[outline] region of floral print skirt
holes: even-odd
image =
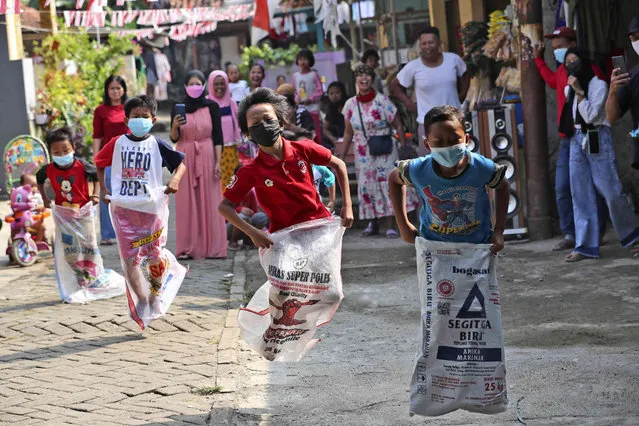
[[[354,151],[358,188],[359,210],[359,219],[363,220],[381,218],[394,215],[392,204],[389,194],[388,177],[394,168],[398,157],[397,149],[395,145],[392,154],[379,156],[371,156],[368,151],[368,146],[362,134],[357,131],[354,136],[355,147]],[[408,212],[416,209],[421,204],[418,197],[413,188],[408,188],[406,196],[406,208]]]

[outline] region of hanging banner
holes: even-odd
[[[3,14],[20,14],[21,12],[20,5],[20,1],[18,0],[0,0],[0,15]]]
[[[119,10],[104,12],[76,11],[64,11],[65,27],[105,27],[108,14],[109,23],[115,27],[121,27],[128,24],[135,23],[140,26],[157,27],[165,25],[183,23],[192,25],[196,23],[205,23],[209,24],[224,21],[232,22],[250,19],[253,15],[254,4],[244,4],[235,6],[229,6],[221,8],[215,7],[209,7],[186,9],[150,9],[130,11],[124,10]],[[0,0],[5,3],[8,0]],[[84,0],[76,0],[80,3]]]

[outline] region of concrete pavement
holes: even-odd
[[[323,425],[402,425],[417,424],[460,425],[517,424],[517,407],[526,424],[578,425],[589,424],[607,425],[639,424],[639,274],[639,260],[630,258],[627,252],[619,248],[614,234],[607,235],[601,259],[572,264],[564,263],[562,254],[551,252],[554,241],[508,245],[498,264],[506,348],[509,409],[498,415],[490,416],[458,411],[438,418],[408,417],[408,389],[417,347],[420,320],[414,248],[399,241],[380,238],[366,239],[351,231],[344,238],[343,276],[345,297],[332,322],[321,329],[322,341],[299,363],[271,363],[259,357],[242,343],[237,352],[242,367],[237,392],[231,395],[230,409],[218,409],[214,398],[212,417],[219,419],[217,424],[248,425],[314,424]],[[247,287],[255,290],[265,279],[255,252],[246,252]]]
[[[7,257],[0,257],[0,394],[0,424],[77,424],[81,425],[150,424],[206,424],[209,418],[213,395],[233,392],[235,383],[229,379],[229,365],[236,361],[236,338],[238,334],[233,322],[228,320],[229,301],[234,285],[233,278],[226,276],[232,272],[233,259],[189,262],[191,269],[167,315],[155,321],[143,334],[129,316],[125,296],[79,305],[61,304],[51,258],[28,268],[7,266]],[[104,265],[120,271],[119,259],[114,246],[103,248]],[[169,233],[169,247],[173,249],[174,221],[172,217]],[[0,235],[0,241],[6,241],[9,229],[5,226]],[[8,208],[5,203],[0,210]]]

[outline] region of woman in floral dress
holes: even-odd
[[[380,219],[385,218],[386,226],[386,237],[395,239],[399,236],[394,227],[392,204],[389,196],[388,183],[388,176],[393,169],[398,158],[397,146],[394,141],[391,154],[374,156],[370,154],[367,137],[387,135],[392,133],[393,127],[397,130],[399,139],[401,144],[406,144],[403,127],[396,108],[390,100],[382,94],[376,93],[372,87],[375,75],[374,70],[366,65],[360,65],[355,70],[357,96],[347,100],[343,109],[345,120],[344,145],[344,153],[348,152],[350,145],[354,142],[354,153],[358,187],[359,209],[359,218],[371,220],[363,233],[364,236],[378,235],[380,231]],[[411,189],[407,194],[407,211],[412,211],[419,205],[419,201],[415,193]],[[365,127],[365,133],[362,128],[362,123]]]

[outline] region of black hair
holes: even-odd
[[[309,67],[311,67],[312,68],[315,64],[315,60],[314,55],[310,50],[306,49],[301,49],[298,53],[296,57],[295,63],[298,64],[299,59],[303,57],[304,58],[308,59],[309,63]]]
[[[455,107],[449,105],[445,105],[432,108],[425,116],[423,125],[424,127],[424,133],[426,136],[428,135],[430,126],[435,123],[447,121],[457,121],[462,128],[464,127],[464,116],[463,112],[459,109]]]
[[[421,31],[419,35],[419,37],[420,39],[422,35],[431,34],[435,35],[439,40],[440,38],[440,32],[438,28],[433,26],[428,26]]]
[[[590,81],[595,77],[594,71],[592,69],[592,63],[589,58],[587,51],[578,47],[571,47],[566,51],[565,58],[567,58],[569,54],[573,54],[577,56],[581,64],[580,70],[579,74],[575,76],[578,80],[585,93],[586,99],[588,95],[588,90]],[[566,65],[566,60],[564,60],[564,65]]]
[[[286,93],[279,95],[282,96],[286,99],[288,103],[291,108],[295,108],[296,106],[296,102],[294,93],[292,93],[288,92],[290,93]]]
[[[345,85],[340,81],[335,81],[331,83],[328,85],[326,93],[327,92],[332,88],[339,88],[343,95],[343,101],[345,102],[347,98],[347,94]]]
[[[157,112],[157,104],[155,100],[145,95],[140,96],[131,98],[126,102],[124,106],[125,115],[128,119],[132,110],[139,107],[148,108],[150,111],[152,116],[155,117]]]
[[[280,80],[282,78],[286,80],[286,76],[284,75],[278,75],[276,79],[276,81]]]
[[[376,58],[376,60],[380,61],[380,57],[378,53],[375,49],[371,49],[367,50],[363,53],[361,61],[364,63],[366,63],[368,59],[372,57]]]
[[[72,139],[73,135],[71,131],[68,127],[64,127],[60,128],[54,129],[48,132],[46,136],[46,143],[48,148],[50,149],[52,144],[57,142],[64,141],[68,141],[73,147]]]
[[[266,88],[258,88],[242,100],[238,109],[238,121],[240,129],[244,134],[248,134],[247,112],[252,106],[260,104],[269,104],[273,106],[277,118],[280,123],[285,123],[290,109],[287,99],[283,96],[279,95],[270,89]]]
[[[249,73],[254,67],[259,67],[264,77],[265,75],[265,69],[262,65],[257,63],[253,63],[249,69]]]
[[[240,164],[242,163],[238,164],[236,168],[234,170],[234,174],[237,174],[240,169],[242,168],[242,164]]]
[[[345,103],[347,99],[346,87],[342,82],[338,81],[333,81],[327,88],[325,102],[325,111],[330,122],[330,117],[335,118],[341,114],[341,110]],[[336,104],[331,103],[328,97],[328,91],[333,88],[337,88],[341,91],[342,95],[342,99]]]
[[[107,78],[104,85],[103,104],[106,105],[111,105],[111,100],[108,93],[108,89],[111,83],[115,82],[119,83],[122,87],[124,92],[123,96],[121,98],[121,103],[126,102],[127,98],[127,86],[125,80],[120,76],[116,75],[112,75]]]

